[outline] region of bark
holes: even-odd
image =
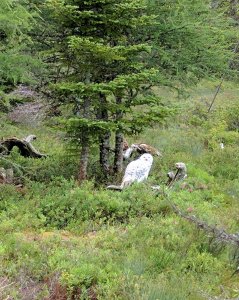
[[[123,164],[123,135],[119,130],[116,132],[115,141],[115,149],[114,166],[114,171],[115,173],[119,173],[122,172]]]
[[[78,174],[78,182],[80,182],[84,181],[87,177],[87,170],[89,158],[90,149],[90,145],[88,136],[84,137],[82,137],[82,145],[80,158],[80,162]]]
[[[107,132],[107,133],[101,136],[100,139],[100,164],[103,171],[106,176],[109,174],[110,166],[109,160],[110,146],[110,136],[111,136],[110,132]]]
[[[7,155],[9,155],[13,148],[13,147],[17,147],[19,150],[21,155],[25,157],[38,158],[46,157],[46,155],[41,153],[37,150],[35,148],[31,143],[32,140],[36,139],[36,136],[32,135],[30,135],[23,139],[21,139],[15,138],[15,137],[3,140],[4,141],[0,141],[0,154]]]
[[[77,178],[79,183],[87,179],[87,171],[89,159],[90,149],[90,139],[89,132],[82,132],[81,135],[81,147],[80,162],[79,166],[78,177]],[[82,116],[85,118],[89,118],[90,112],[90,100],[89,98],[85,98],[82,107]]]
[[[124,139],[123,134],[119,128],[116,132],[115,141],[115,148],[114,167],[114,171],[115,173],[119,173],[122,172],[123,164],[123,141]],[[120,121],[123,115],[122,111],[119,108],[116,113],[116,121]],[[121,103],[122,105],[122,98],[118,96],[117,98],[116,96],[116,104],[120,105]]]
[[[100,162],[101,168],[105,176],[107,177],[109,173],[110,167],[110,140],[111,132],[109,131],[105,132],[107,133],[102,134],[99,138]],[[105,121],[108,121],[108,112],[106,106],[105,108],[106,102],[106,100],[105,95],[101,94],[100,95],[100,108],[98,114],[98,119]]]

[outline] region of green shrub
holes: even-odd
[[[47,256],[45,252],[37,244],[32,242],[32,240],[26,241],[23,235],[19,234],[11,234],[6,235],[1,241],[3,246],[1,249],[1,258],[2,272],[9,277],[19,279],[19,276],[24,276],[27,280],[27,278],[31,278],[33,280],[38,279],[43,279],[46,273],[46,264]]]
[[[225,178],[227,180],[234,180],[238,178],[239,158],[238,149],[234,146],[235,147],[230,146],[232,147],[227,147],[221,151],[220,150],[222,149],[220,149],[209,154],[205,157],[205,167],[213,176],[221,178]]]
[[[160,213],[160,201],[156,199],[152,191],[144,185],[135,185],[122,192],[114,192],[101,189],[99,190],[94,190],[91,183],[86,184],[79,187],[75,186],[73,182],[70,184],[67,180],[58,181],[56,179],[51,184],[52,189],[42,197],[41,195],[39,199],[38,216],[45,219],[45,226],[52,226],[60,229],[68,226],[72,227],[80,226],[85,222],[97,221],[100,224],[110,222],[110,223],[119,222],[128,222],[129,219],[133,217],[146,215],[149,216]]]
[[[236,104],[231,106],[227,111],[226,116],[228,128],[230,130],[237,131],[238,133],[239,129],[239,107],[238,103]]]

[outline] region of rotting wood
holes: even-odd
[[[35,135],[30,135],[26,137],[22,139],[21,139],[14,137],[10,138],[0,141],[0,155],[9,155],[14,147],[17,147],[19,150],[21,155],[25,157],[38,158],[46,157],[47,155],[40,153],[37,149],[36,151],[35,147],[30,143],[37,138],[36,137]]]

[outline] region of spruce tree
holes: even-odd
[[[115,168],[118,172],[121,168],[121,163],[123,140],[122,132],[136,132],[142,129],[150,120],[146,118],[142,121],[142,115],[136,113],[125,116],[135,106],[148,104],[155,117],[162,115],[162,111],[158,106],[158,99],[152,97],[137,98],[138,93],[147,89],[157,77],[157,69],[147,67],[147,59],[151,50],[147,43],[142,43],[139,38],[142,29],[154,23],[154,15],[146,16],[146,7],[142,1],[131,1],[127,0],[119,1],[114,0],[82,1],[69,1],[48,1],[48,5],[51,6],[53,18],[66,34],[60,44],[55,46],[61,60],[69,71],[65,79],[57,85],[57,89],[66,96],[75,99],[76,111],[77,116],[71,117],[68,121],[70,131],[81,143],[82,148],[79,175],[80,180],[86,178],[86,170],[90,144],[98,140],[100,148],[100,160],[102,168],[106,175],[109,171],[109,155],[110,151],[109,140],[112,131],[116,132],[116,149]]]
[[[18,83],[27,82],[31,81],[32,77],[32,72],[35,66],[39,66],[38,61],[33,58],[30,52],[30,45],[31,43],[29,33],[34,22],[33,13],[30,13],[27,7],[28,1],[1,0],[0,3],[0,84],[2,89],[9,88]]]
[[[109,171],[109,156],[110,152],[109,141],[112,131],[116,134],[116,144],[114,164],[115,171],[120,171],[122,164],[123,133],[131,134],[139,132],[150,124],[160,121],[172,111],[161,103],[160,97],[155,95],[152,86],[169,86],[177,89],[186,84],[195,84],[199,80],[208,76],[220,75],[225,68],[230,53],[227,49],[229,45],[225,33],[225,23],[221,22],[219,17],[211,15],[209,1],[203,0],[198,3],[193,3],[188,0],[179,1],[153,0],[148,1],[138,0],[98,0],[94,1],[66,0],[48,0],[47,7],[50,11],[50,18],[58,32],[59,39],[52,40],[51,51],[64,72],[63,76],[54,87],[59,96],[73,102],[75,115],[67,120],[68,130],[75,140],[79,141],[81,146],[81,157],[78,179],[86,179],[88,158],[91,146],[98,142],[100,149],[100,160],[102,169],[106,175]]]

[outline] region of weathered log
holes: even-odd
[[[41,153],[37,150],[35,148],[30,142],[36,139],[36,136],[34,135],[30,135],[25,138],[21,139],[19,139],[15,137],[9,138],[2,141],[0,141],[0,154],[5,155],[9,155],[14,147],[17,147],[19,150],[21,155],[25,157],[38,158],[46,157],[47,155]]]

